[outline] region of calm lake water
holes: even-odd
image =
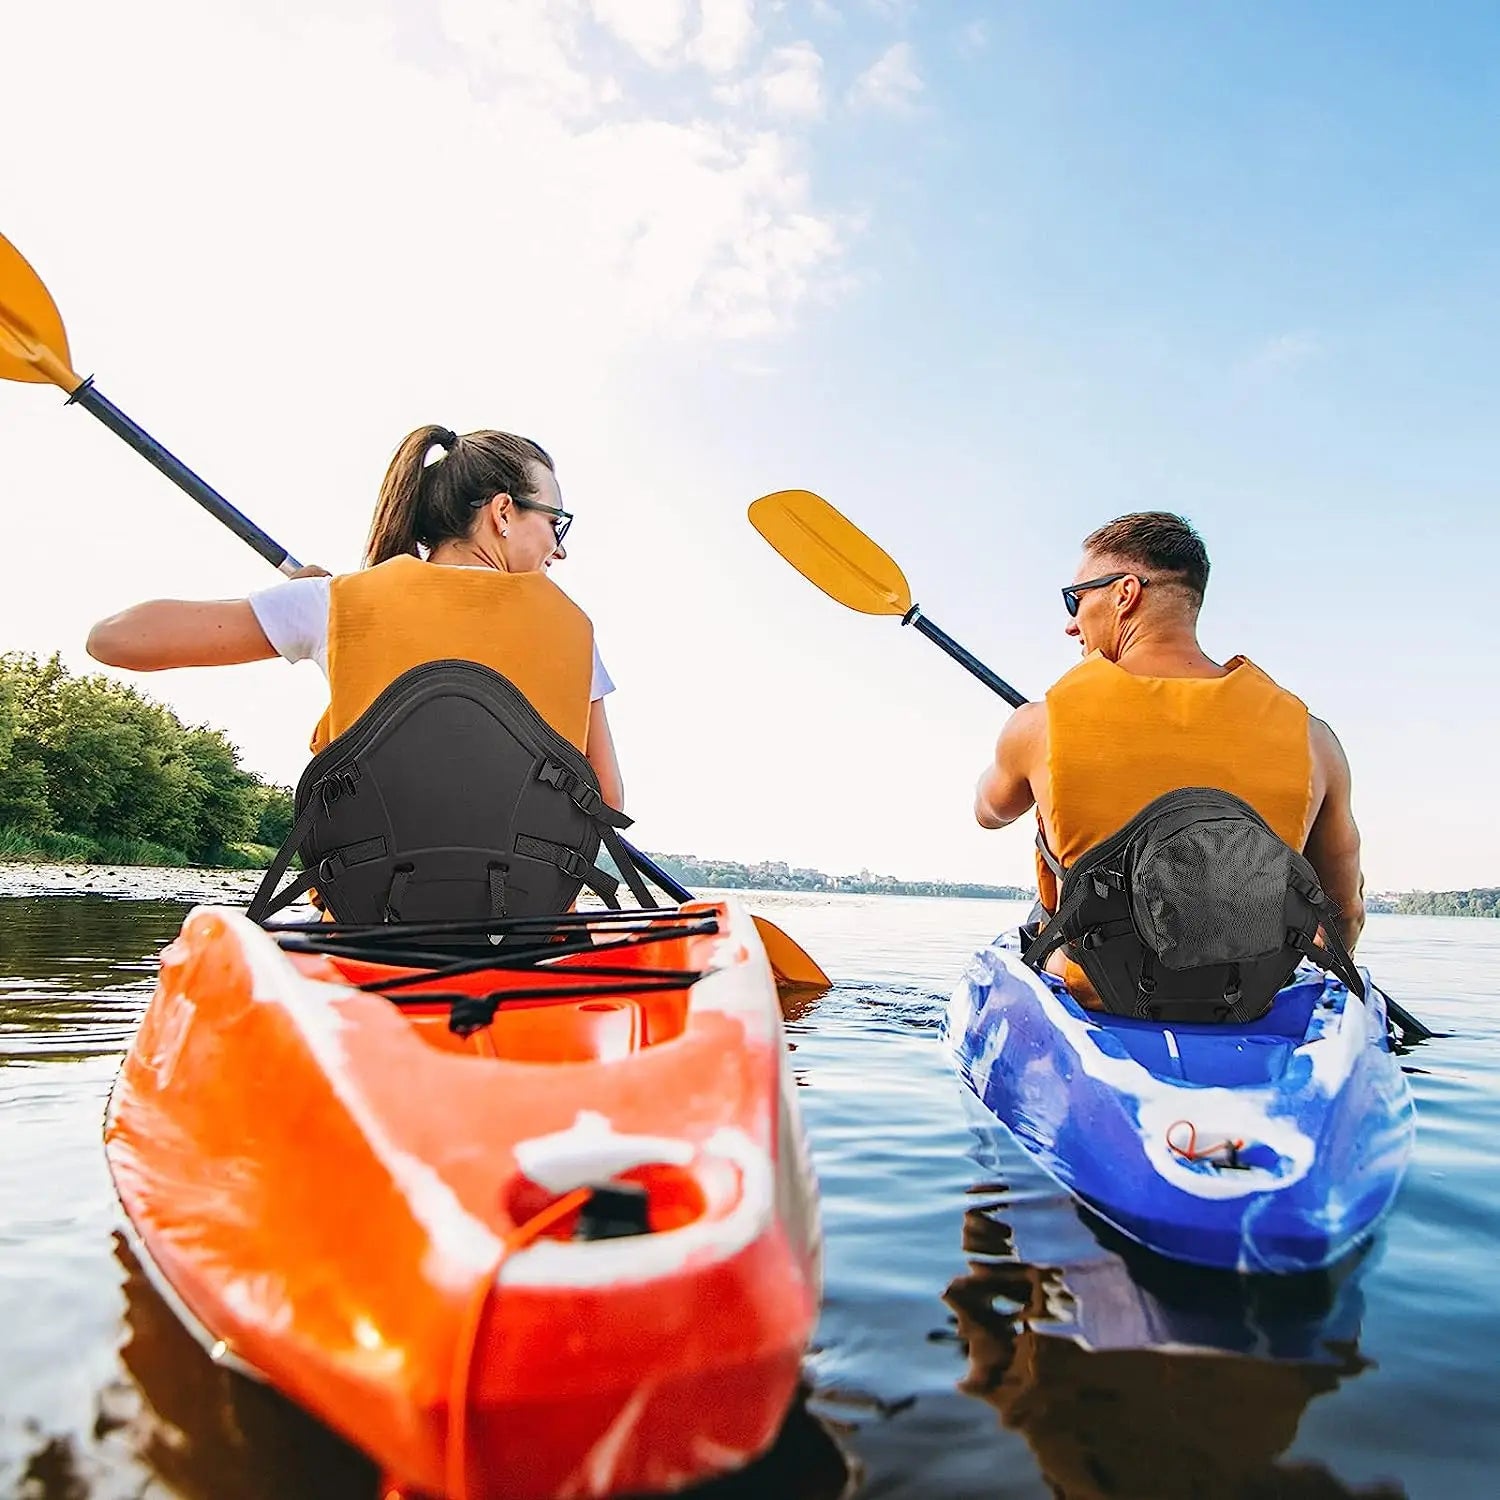
[[[809,1393],[767,1461],[694,1499],[834,1500],[838,1497],[1184,1497],[1495,1496],[1500,1455],[1500,921],[1372,917],[1359,956],[1406,1007],[1451,1035],[1415,1047],[1405,1059],[1418,1104],[1418,1151],[1397,1206],[1367,1254],[1336,1277],[1270,1285],[1178,1269],[1111,1242],[1008,1145],[973,1124],[936,1034],[945,998],[969,951],[1025,914],[1003,903],[760,894],[747,898],[808,946],[838,983],[788,1022],[823,1194],[828,1263],[825,1310],[806,1368]],[[99,1141],[106,1094],[153,982],[154,959],[193,899],[244,900],[241,877],[55,872],[39,884],[36,874],[0,867],[0,1495],[24,1497],[365,1497],[375,1482],[363,1459],[272,1394],[212,1367],[147,1286],[125,1247]]]

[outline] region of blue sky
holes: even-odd
[[[640,841],[648,847],[918,875],[1026,879],[1027,835],[971,827],[969,795],[1004,709],[909,630],[844,613],[789,572],[744,524],[748,500],[782,485],[817,488],[895,553],[931,616],[1033,696],[1074,661],[1056,594],[1088,529],[1128,508],[1177,508],[1201,526],[1214,562],[1204,644],[1258,660],[1334,724],[1353,762],[1370,884],[1377,889],[1500,882],[1500,802],[1485,782],[1500,724],[1489,576],[1500,538],[1491,496],[1500,453],[1493,351],[1500,346],[1500,15],[1492,7],[902,4],[899,0],[459,0],[382,6],[313,0],[291,20],[263,5],[151,0],[129,12],[85,0],[8,24],[17,46],[56,59],[72,91],[61,116],[48,78],[20,79],[0,101],[6,232],[44,273],[67,317],[79,368],[303,556],[353,567],[384,460],[406,429],[429,420],[530,430],[554,451],[579,522],[561,582],[592,614],[619,692],[611,704]],[[89,619],[140,594],[232,594],[274,580],[119,445],[39,390],[0,390],[0,455],[20,494],[16,545],[0,563],[0,644],[80,653]],[[187,714],[226,725],[258,769],[293,780],[323,695],[314,669],[272,665],[146,680]],[[56,557],[74,587],[39,576],[36,557]]]

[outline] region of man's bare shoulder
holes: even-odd
[[[999,738],[998,752],[1008,758],[1019,757],[1029,760],[1039,750],[1045,748],[1047,733],[1047,715],[1045,703],[1033,701],[1019,706],[1007,721]]]
[[[1331,726],[1325,721],[1309,713],[1309,744],[1315,762],[1323,769],[1334,769],[1343,768],[1347,773],[1347,760],[1342,746]]]

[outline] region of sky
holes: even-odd
[[[897,558],[927,614],[1030,697],[1076,661],[1059,598],[1088,530],[1129,509],[1175,509],[1200,527],[1214,564],[1201,635],[1211,655],[1248,654],[1334,726],[1349,756],[1371,890],[1500,884],[1500,639],[1493,610],[1500,452],[1500,13],[1487,4],[1157,5],[829,0],[194,0],[17,0],[6,8],[0,118],[0,227],[45,278],[68,325],[75,367],[297,555],[337,571],[356,568],[382,472],[403,434],[425,422],[526,432],[552,451],[575,524],[555,578],[589,613],[618,691],[608,700],[638,843],[649,849],[923,878],[1030,881],[1030,830],[985,833],[972,823],[972,791],[1007,709],[911,629],[844,611],[786,567],[744,520],[751,499],[787,486],[819,491]],[[277,581],[266,565],[52,387],[0,386],[0,648],[53,652],[82,671],[90,622],[142,597],[235,597]],[[326,693],[315,666],[273,663],[132,678],[190,720],[223,726],[256,772],[293,783]]]

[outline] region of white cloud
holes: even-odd
[[[294,9],[170,0],[123,8],[109,0],[78,0],[74,9],[29,6],[7,19],[6,45],[20,55],[69,57],[70,109],[57,115],[51,80],[25,69],[0,92],[1,227],[45,277],[65,315],[78,368],[298,555],[336,569],[354,566],[383,468],[401,435],[423,421],[530,431],[558,455],[568,493],[593,524],[559,581],[599,619],[606,660],[639,714],[659,670],[653,644],[630,635],[641,587],[658,587],[673,571],[639,541],[677,531],[699,496],[672,482],[670,456],[685,445],[669,383],[658,389],[642,372],[756,355],[755,340],[786,331],[845,284],[844,258],[860,227],[819,202],[803,119],[767,116],[758,100],[715,105],[704,71],[686,68],[673,82],[695,91],[691,118],[653,108],[659,82],[621,64],[626,44],[597,25],[587,0],[453,0],[397,20],[356,0],[310,0]],[[140,597],[229,597],[276,581],[270,571],[109,434],[47,389],[0,388],[0,466],[9,492],[36,500],[0,554],[0,597],[8,602],[0,649],[62,650],[71,666],[90,668],[81,646],[91,621]],[[254,768],[292,780],[325,695],[317,671],[269,665],[133,679],[191,719],[225,725]],[[673,762],[665,711],[643,719],[628,759],[634,767]],[[68,588],[49,583],[34,565],[54,539],[59,510],[69,517]],[[721,523],[738,543],[743,512],[726,507]],[[668,27],[630,42],[666,48]],[[39,118],[49,118],[45,151],[34,148]]]
[[[687,0],[591,0],[591,9],[596,20],[653,66],[661,67],[669,65],[679,57],[688,18]]]
[[[688,56],[710,73],[720,75],[730,73],[743,62],[757,35],[754,0],[701,0],[700,29],[688,48]]]
[[[907,42],[897,42],[890,47],[856,79],[850,91],[851,106],[899,113],[911,109],[924,89],[924,83],[916,68],[913,50]]]
[[[989,30],[986,21],[976,17],[961,28],[958,37],[959,50],[964,54],[971,56],[985,50],[989,42]]]
[[[1314,332],[1304,330],[1287,332],[1267,339],[1243,362],[1242,370],[1253,379],[1269,379],[1280,373],[1297,368],[1317,358],[1324,352],[1322,341]]]
[[[532,0],[438,0],[433,16],[444,64],[476,79],[481,94],[530,99],[536,108],[566,116],[585,114],[599,104],[599,81],[591,77],[578,60],[582,8],[577,0],[553,0],[549,6]]]
[[[822,84],[823,62],[820,54],[811,43],[805,41],[778,48],[771,54],[765,70],[755,83],[761,99],[771,115],[789,119],[813,120],[821,117],[824,107]]]

